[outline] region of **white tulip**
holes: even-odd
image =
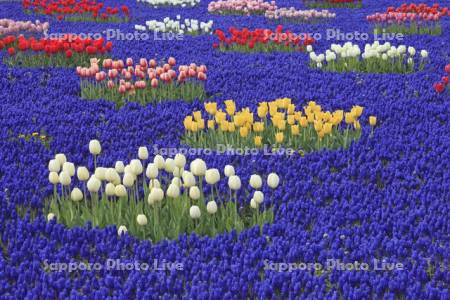
[[[195,205],[193,207],[192,205],[189,211],[190,215],[190,217],[193,219],[199,219],[201,216],[201,212],[199,207]]]
[[[147,222],[147,217],[143,214],[139,214],[136,219],[138,224],[138,225],[143,226],[147,225],[148,221]]]
[[[409,48],[408,46],[408,52],[410,55],[411,56],[415,56],[416,52],[415,48],[410,46]]]
[[[428,56],[428,52],[425,50],[421,50],[421,54],[420,52],[422,58],[427,58]]]
[[[171,183],[177,185],[179,187],[181,187],[182,183],[180,178],[178,177],[174,177],[173,179],[172,177]]]
[[[59,182],[64,186],[69,186],[71,182],[71,178],[69,174],[65,171],[62,171],[59,175]]]
[[[149,155],[147,147],[141,146],[143,147],[139,147],[138,151],[138,155],[139,159],[143,160],[147,160]]]
[[[307,45],[306,49],[308,53],[309,52],[312,52],[313,50],[312,46],[311,45]]]
[[[206,209],[209,214],[214,214],[216,213],[218,209],[217,204],[215,201],[209,201],[207,204],[207,205]]]
[[[106,168],[102,167],[97,167],[94,172],[95,176],[98,180],[102,181],[106,179]]]
[[[116,161],[115,166],[115,170],[120,174],[124,172],[124,167],[125,169],[124,163],[121,161]]]
[[[148,202],[151,206],[152,205],[155,203],[162,201],[164,197],[164,191],[160,188],[152,188],[148,196]]]
[[[206,163],[201,159],[198,158],[191,162],[190,167],[191,172],[196,176],[204,176],[207,168],[206,165]]]
[[[171,183],[168,188],[166,192],[166,195],[172,198],[177,198],[180,194],[180,189],[178,185]]]
[[[71,192],[71,200],[75,202],[81,201],[83,199],[83,195],[82,191],[78,188],[74,188]]]
[[[240,189],[241,187],[241,181],[239,177],[235,175],[233,175],[228,178],[228,185],[231,190],[235,190],[235,191]]]
[[[99,190],[101,186],[101,181],[94,176],[96,175],[92,175],[88,181],[87,182],[87,187],[89,191],[89,192],[93,193],[97,193]]]
[[[131,165],[129,164],[125,166],[123,172],[124,173],[130,173],[134,174],[133,171],[133,169]]]
[[[81,166],[77,168],[77,176],[78,180],[83,181],[87,181],[89,178],[89,172],[87,168],[83,166]]]
[[[256,174],[252,174],[249,181],[251,187],[255,189],[257,189],[261,188],[262,184],[262,180],[261,176],[260,176]]]
[[[252,198],[250,202],[250,204],[251,208],[256,209],[258,209],[259,205],[255,200],[255,199]]]
[[[385,53],[383,53],[381,57],[383,61],[384,60],[387,60],[388,59],[388,55]]]
[[[253,197],[254,200],[259,204],[261,204],[264,200],[264,196],[263,192],[259,191],[255,191]]]
[[[56,159],[53,159],[49,161],[48,168],[50,172],[59,172],[61,168],[60,162]]]
[[[113,168],[107,168],[105,172],[105,180],[107,180],[109,182],[114,182],[118,175],[117,171]]]
[[[160,188],[161,186],[161,185],[158,179],[152,179],[151,181],[150,179],[149,186],[150,191],[153,188]]]
[[[196,181],[194,176],[191,172],[187,171],[184,171],[182,175],[182,177],[183,183],[185,187],[191,187],[195,185],[196,183]]]
[[[220,181],[220,174],[218,170],[219,169],[208,169],[205,173],[205,179],[208,184],[213,185]]]
[[[165,161],[163,157],[160,155],[156,155],[154,158],[153,162],[156,167],[161,170],[164,169],[165,165]]]
[[[194,200],[196,200],[200,199],[201,194],[200,190],[197,186],[193,186],[189,188],[189,197]]]
[[[62,170],[68,173],[70,177],[75,175],[75,165],[73,163],[69,162],[65,162],[63,165],[63,166]]]
[[[123,225],[119,226],[119,227],[117,232],[119,236],[126,234],[128,230],[127,231],[127,227]]]
[[[99,141],[95,139],[89,142],[89,150],[92,155],[99,155],[101,152],[101,145]]]
[[[127,191],[125,186],[121,184],[120,184],[116,186],[115,187],[115,195],[118,197],[123,197],[127,196]]]
[[[107,183],[105,187],[105,194],[108,196],[114,196],[115,194],[115,188],[114,184],[110,183]]]
[[[224,169],[224,173],[226,177],[229,177],[235,175],[235,172],[234,167],[230,165],[226,165]]]
[[[179,153],[177,154],[176,155],[174,159],[175,163],[175,164],[179,169],[180,167],[180,169],[184,167],[186,163],[186,158],[183,154]]]
[[[134,185],[135,179],[135,175],[132,173],[125,173],[122,182],[123,180],[123,185],[125,185],[127,187],[132,187]]]
[[[64,166],[63,165],[67,160],[65,154],[61,153],[55,155],[55,159],[59,162],[60,166]]]
[[[267,183],[270,188],[275,189],[279,184],[280,179],[276,173],[270,173],[267,179]]]
[[[59,182],[59,178],[58,173],[54,172],[50,172],[49,175],[49,182],[54,185],[58,184]]]
[[[134,159],[132,160],[131,160],[130,164],[132,172],[137,176],[143,173],[143,167],[141,161],[138,159]]]
[[[47,216],[47,221],[50,222],[52,220],[56,217],[54,213],[49,213]]]
[[[147,177],[151,179],[155,179],[158,175],[158,167],[153,163],[151,163],[147,165],[146,174]]]
[[[165,161],[164,168],[166,172],[171,173],[173,172],[175,167],[175,163],[173,159],[169,158],[168,157]]]

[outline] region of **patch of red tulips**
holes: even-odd
[[[433,86],[434,90],[438,93],[443,93],[445,90],[449,85],[449,75],[446,75],[442,77],[440,82],[437,82],[433,84]],[[447,74],[450,74],[450,64],[447,64],[444,69]]]
[[[95,0],[23,0],[22,5],[26,12],[57,16],[57,20],[80,21],[87,21],[91,20],[109,22],[115,22],[128,21],[130,15],[129,8],[124,5],[120,7],[105,7],[104,3],[100,3]]]
[[[283,32],[283,25],[278,25],[275,31],[268,29],[256,29],[252,31],[246,28],[239,30],[234,27],[230,27],[228,31],[232,36],[227,37],[223,31],[217,29],[214,33],[218,38],[220,42],[212,44],[214,48],[218,48],[224,51],[226,50],[246,52],[261,52],[284,51],[304,51],[308,45],[311,45],[315,42],[313,38],[304,34],[299,35],[288,31]]]
[[[450,16],[450,12],[448,8],[449,7],[442,7],[441,8],[439,4],[434,4],[431,6],[429,6],[423,3],[419,4],[413,4],[415,3],[408,4],[404,3],[399,7],[388,7],[386,12],[389,13],[393,12],[404,13],[427,14],[432,14],[442,16]]]

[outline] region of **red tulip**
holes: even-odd
[[[449,82],[449,80],[448,76],[445,76],[441,78],[441,80],[446,86]]]
[[[445,72],[449,73],[450,75],[450,64],[447,64],[445,67]]]
[[[440,83],[435,83],[433,86],[433,87],[437,93],[442,93],[444,91],[445,87],[443,83],[439,82]]]
[[[66,58],[71,58],[73,54],[71,50],[70,49],[65,52]]]
[[[9,47],[11,48],[7,48],[9,49],[7,50],[9,55],[12,56],[14,56],[16,52],[14,48],[13,47]]]

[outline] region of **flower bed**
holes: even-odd
[[[23,0],[22,5],[26,13],[31,14],[41,14],[45,15],[56,16],[58,20],[62,20],[76,22],[84,22],[89,21],[115,23],[128,22],[130,15],[128,6],[124,5],[120,7],[112,7],[108,6],[105,8],[103,2],[96,2],[96,0],[76,0],[72,1],[58,0]]]
[[[39,39],[32,37],[27,38],[23,36],[8,36],[0,40],[0,50],[5,48],[10,56],[4,58],[4,62],[10,66],[31,67],[49,66],[60,67],[73,67],[81,64],[85,64],[92,57],[97,57],[103,55],[112,50],[112,42],[105,42],[103,38],[95,40],[88,38],[84,39],[74,35],[68,34],[56,39],[49,39],[45,38]]]
[[[30,21],[17,21],[10,19],[0,19],[0,37],[4,35],[8,35],[22,33],[26,32],[31,33],[41,33],[47,31],[49,28],[49,23],[47,22],[41,23],[38,19],[34,22]]]
[[[289,8],[278,8],[274,10],[268,10],[265,12],[265,16],[268,20],[282,22],[290,22],[297,23],[310,22],[314,22],[319,20],[326,19],[335,18],[337,15],[326,10],[316,11],[318,10],[297,10],[293,7]]]
[[[88,222],[101,228],[115,223],[118,228],[118,235],[129,233],[142,239],[150,239],[153,243],[165,239],[177,239],[182,233],[214,236],[232,230],[239,232],[246,228],[273,222],[273,212],[268,208],[260,210],[260,206],[264,208],[264,194],[261,190],[262,178],[257,174],[252,175],[249,183],[253,190],[247,192],[243,189],[240,177],[235,174],[234,166],[226,165],[224,173],[228,183],[229,195],[221,195],[217,187],[220,183],[221,176],[219,170],[214,168],[207,169],[206,163],[200,159],[193,160],[190,164],[190,170],[185,170],[187,163],[184,155],[178,153],[173,159],[156,156],[150,162],[147,147],[139,147],[138,159],[133,159],[126,165],[121,161],[116,161],[114,167],[104,167],[96,166],[91,175],[86,167],[80,166],[76,169],[74,164],[68,161],[63,153],[59,153],[49,163],[49,180],[54,190],[53,196],[49,201],[46,212],[49,221],[55,219],[69,227],[81,226]],[[101,146],[98,140],[92,140],[89,145],[89,149],[94,158],[94,165],[101,151]],[[280,179],[274,172],[267,176],[267,185],[273,189],[278,187]],[[254,195],[249,203],[241,203],[238,208],[238,194],[249,193]],[[207,185],[208,193],[204,191],[203,185]],[[76,174],[78,185],[74,183]]]
[[[276,9],[275,1],[267,2],[262,1],[264,0],[221,0],[217,1],[213,1],[208,4],[208,12],[215,14],[226,15],[244,15],[248,16],[253,15],[263,15],[267,11]]]
[[[310,8],[361,8],[362,6],[362,0],[304,0],[305,5]]]
[[[200,0],[138,0],[137,2],[148,4],[154,7],[154,8],[163,7],[174,7],[179,6],[184,8],[185,7],[192,7],[197,6],[200,2]]]
[[[175,100],[182,99],[186,101],[191,101],[195,99],[206,99],[206,94],[202,82],[206,81],[207,77],[206,73],[207,71],[206,66],[202,65],[198,66],[193,63],[189,65],[179,65],[178,72],[174,69],[177,62],[171,56],[166,62],[159,65],[155,59],[148,60],[142,57],[139,61],[139,64],[134,65],[131,58],[126,58],[126,67],[122,60],[104,59],[102,62],[95,59],[91,60],[90,67],[77,67],[76,71],[81,79],[81,97],[85,99],[105,99],[116,102],[119,107],[123,105],[126,101],[135,101],[143,104],[160,102],[166,100]],[[99,68],[103,65],[103,69]]]
[[[207,22],[200,22],[195,19],[184,19],[182,22],[180,16],[177,16],[176,20],[173,20],[168,17],[164,18],[162,22],[156,20],[152,20],[146,21],[145,26],[139,25],[135,25],[135,29],[140,31],[144,31],[149,30],[155,32],[161,32],[165,33],[169,32],[179,34],[197,35],[204,34],[212,34],[212,27],[213,23],[212,19]]]
[[[433,86],[434,90],[438,93],[442,93],[447,90],[447,92],[450,92],[449,77],[449,75],[446,75],[442,77],[440,82],[437,82],[433,84]],[[445,67],[445,72],[448,74],[450,74],[450,64],[447,64]]]
[[[219,38],[219,43],[214,43],[212,47],[225,51],[250,52],[270,52],[279,51],[284,52],[301,51],[305,51],[307,46],[314,44],[314,39],[308,36],[303,37],[290,32],[289,31],[283,32],[283,27],[279,24],[275,31],[268,29],[256,29],[252,31],[246,28],[239,30],[233,27],[229,28],[230,37],[226,37],[225,32],[216,29],[215,34]]]
[[[363,54],[358,46],[348,42],[342,46],[337,44],[331,44],[331,49],[327,50],[325,54],[318,55],[314,52],[310,52],[310,67],[336,72],[348,72],[353,71],[371,73],[410,73],[419,70],[423,70],[428,58],[428,52],[425,50],[421,50],[418,66],[416,69],[417,62],[416,55],[416,49],[413,47],[408,47],[401,45],[397,47],[393,46],[388,42],[383,44],[376,42],[372,44],[366,44]]]

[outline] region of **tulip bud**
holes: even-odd
[[[200,199],[201,194],[200,190],[197,186],[193,186],[189,188],[189,196],[192,200],[196,200]]]
[[[61,166],[60,162],[57,159],[53,159],[49,161],[48,168],[50,172],[59,172],[61,167]]]
[[[169,173],[172,173],[173,172],[175,167],[175,163],[173,159],[169,158],[168,157],[165,161],[164,166],[165,171]]]
[[[153,163],[151,163],[147,165],[146,174],[147,177],[151,179],[155,179],[158,175],[158,170],[157,166]]]
[[[190,217],[193,219],[197,219],[201,217],[201,212],[199,207],[194,205],[194,206],[191,207],[189,213],[190,213]]]
[[[180,194],[180,189],[178,185],[171,183],[168,188],[166,192],[167,196],[171,197],[172,198],[177,198]]]
[[[155,166],[159,169],[164,169],[165,165],[165,163],[164,158],[160,155],[156,155],[154,158],[153,162]]]
[[[214,201],[209,201],[207,204],[207,205],[206,209],[209,214],[215,214],[217,212],[218,206],[217,208],[217,203]]]
[[[126,226],[123,225],[119,226],[119,227],[117,232],[119,236],[123,235],[127,233],[127,229]]]
[[[182,167],[181,169],[177,167],[174,167],[174,169],[172,173],[174,177],[181,177],[182,173],[185,171]]]
[[[427,58],[428,56],[428,52],[425,50],[421,50],[421,54],[420,52],[422,58]]]
[[[262,184],[262,178],[258,175],[256,174],[252,174],[249,181],[251,187],[255,189],[257,189],[261,188]]]
[[[59,175],[59,182],[64,186],[69,186],[71,182],[71,178],[69,174],[65,171],[62,171]]]
[[[96,175],[92,175],[88,181],[87,182],[87,187],[89,191],[89,192],[93,193],[97,193],[99,190],[101,185],[101,181],[94,176]]]
[[[253,198],[256,202],[257,204],[261,204],[264,200],[264,196],[263,192],[259,191],[255,191],[253,197]]]
[[[78,188],[74,188],[71,192],[71,200],[75,202],[81,201],[83,199],[83,195],[82,191]]]
[[[54,172],[50,172],[49,175],[49,182],[54,185],[58,184],[59,182],[59,178],[58,173]]]
[[[252,198],[250,202],[250,204],[251,208],[256,209],[258,209],[259,205],[255,200],[255,199]]]
[[[135,175],[132,173],[125,173],[123,179],[123,185],[125,185],[127,187],[132,187],[134,184],[135,179]]]
[[[205,173],[205,179],[208,184],[213,185],[220,181],[220,174],[218,170],[219,169],[207,169]]]
[[[65,162],[63,165],[63,166],[62,170],[68,173],[70,177],[75,175],[75,167],[73,163],[69,162]]]
[[[99,155],[101,152],[101,146],[99,141],[95,139],[89,142],[89,152],[93,155]]]
[[[240,189],[241,187],[241,181],[239,177],[235,175],[233,175],[228,178],[228,185],[231,190],[235,190],[235,191]]]
[[[116,186],[115,187],[115,195],[118,197],[123,197],[127,196],[127,191],[125,186],[121,184],[120,184]]]
[[[142,146],[144,147],[139,147],[138,151],[138,155],[139,159],[143,160],[147,160],[149,155],[148,152],[148,151],[147,147],[146,147]]]
[[[181,187],[182,183],[180,178],[178,177],[174,177],[173,179],[172,177],[171,183],[177,185],[179,187]]]
[[[89,172],[87,168],[82,166],[81,166],[77,168],[77,174],[78,180],[83,181],[87,181],[89,178]]]
[[[147,222],[147,217],[143,214],[139,214],[136,219],[138,224],[138,225],[143,226],[147,225],[148,221]]]
[[[116,161],[115,166],[115,170],[120,174],[124,172],[124,167],[125,169],[124,163],[121,161]]]
[[[115,194],[115,188],[114,184],[110,183],[107,183],[105,187],[105,194],[108,196],[114,196]]]
[[[143,173],[143,167],[141,161],[137,159],[132,159],[134,160],[131,160],[130,164],[133,175],[134,173],[137,176]]]
[[[184,171],[182,175],[183,183],[185,187],[191,187],[195,185],[196,183],[195,177],[194,176],[191,172],[187,171]]]
[[[164,198],[164,191],[160,188],[153,188],[149,194],[148,197],[148,203],[151,205],[157,202],[159,202],[163,200]]]
[[[55,218],[55,214],[51,213],[50,212],[47,216],[47,221],[49,222]]]
[[[235,172],[234,167],[230,165],[226,165],[224,169],[224,173],[226,177],[229,177],[235,175]]]
[[[198,158],[191,162],[190,167],[191,172],[196,176],[204,176],[206,171],[206,164],[202,159],[198,159]]]
[[[369,119],[369,123],[372,127],[376,125],[377,119],[375,116],[370,116]]]
[[[105,172],[105,180],[107,180],[109,182],[114,182],[118,175],[117,171],[113,168],[107,168]]]
[[[94,172],[95,176],[98,180],[102,181],[106,179],[106,168],[102,167],[97,167]]]
[[[186,163],[186,159],[184,155],[180,153],[176,154],[176,155],[174,159],[175,164],[178,168],[182,168],[184,167]]]
[[[64,166],[63,165],[67,160],[65,154],[61,153],[55,155],[55,159],[59,162],[60,166]]]
[[[267,183],[270,188],[275,189],[279,184],[280,179],[276,173],[270,173],[267,180]]]

